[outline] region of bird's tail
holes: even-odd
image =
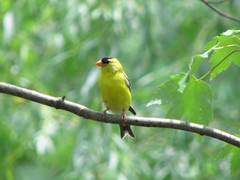
[[[127,135],[128,135],[133,138],[135,138],[135,136],[132,130],[131,131],[131,127],[128,125],[119,125],[120,127],[121,138],[123,138]]]

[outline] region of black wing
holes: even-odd
[[[125,73],[124,72],[125,82],[126,84],[130,91],[131,91],[131,84],[129,79]],[[132,114],[136,115],[136,113],[134,109],[133,109],[130,105],[129,110]]]
[[[125,82],[126,84],[130,91],[131,91],[131,84],[129,79],[125,73],[124,72]]]

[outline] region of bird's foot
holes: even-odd
[[[126,123],[127,117],[125,113],[122,114],[123,124],[125,124]]]
[[[105,119],[107,114],[107,111],[111,108],[106,108],[102,113],[102,118]]]

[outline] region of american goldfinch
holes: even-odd
[[[105,117],[108,110],[110,110],[116,114],[122,115],[123,122],[124,123],[120,124],[120,128],[121,138],[124,138],[127,134],[133,138],[135,138],[135,136],[129,125],[125,125],[126,119],[126,113],[128,109],[132,114],[136,115],[136,113],[132,107],[130,106],[132,98],[131,95],[131,86],[128,78],[124,71],[122,66],[119,61],[115,58],[109,57],[105,57],[95,63],[97,64],[96,65],[101,67],[101,73],[99,77],[99,82],[100,90],[103,102],[106,107],[106,108],[103,112],[103,117]]]

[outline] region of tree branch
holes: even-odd
[[[212,4],[220,4],[225,2],[229,0],[221,0],[219,1],[206,1],[207,3]]]
[[[213,2],[212,1],[200,0],[201,1],[204,3],[210,8],[216,12],[220,15],[224,17],[235,21],[240,23],[240,19],[236,18],[226,14],[213,6],[212,4]]]
[[[107,115],[105,119],[102,118],[102,113],[92,110],[84,106],[64,99],[64,97],[55,97],[44,94],[31,90],[23,88],[18,87],[7,83],[0,82],[0,93],[3,93],[11,95],[16,96],[32,101],[59,109],[65,110],[66,111],[71,112],[83,118],[97,121],[102,122],[114,124],[118,124],[122,122],[121,116],[113,115]],[[137,126],[152,127],[158,127],[176,129],[196,133],[214,138],[233,145],[239,147],[240,147],[240,138],[230,134],[217,129],[212,128],[202,125],[184,121],[173,119],[158,118],[142,117],[138,117],[128,116],[126,124],[131,125]]]

